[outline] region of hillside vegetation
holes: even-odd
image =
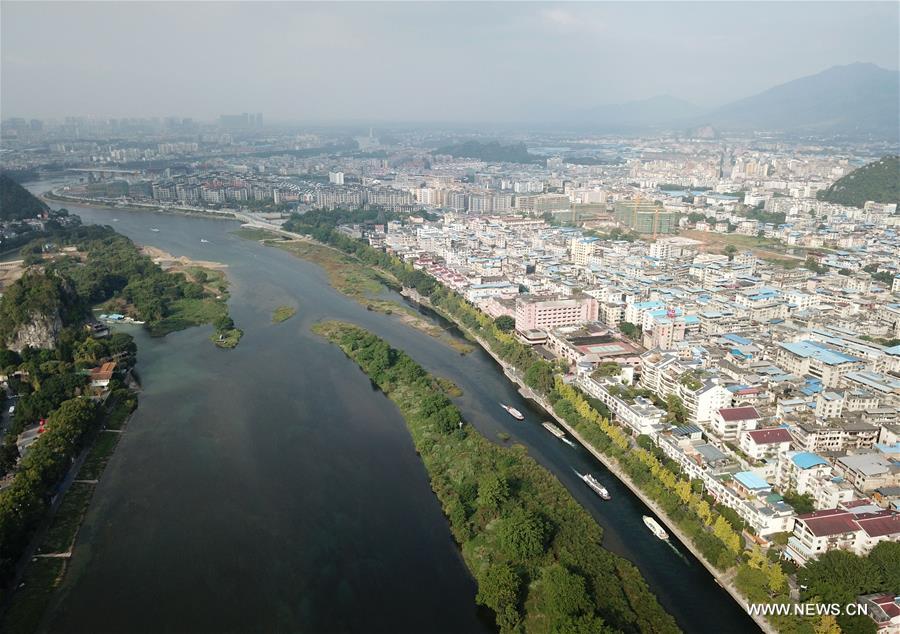
[[[844,176],[818,195],[818,199],[839,204],[861,207],[868,201],[900,204],[900,157],[893,155],[868,164]]]
[[[77,294],[71,280],[65,276],[53,271],[46,272],[31,270],[9,287],[0,300],[0,344],[12,340],[21,327],[30,326],[33,330],[39,325],[47,332],[35,334],[35,341],[56,337],[60,328],[70,325],[80,320],[85,315],[86,307]]]
[[[50,210],[48,206],[29,192],[23,187],[5,174],[0,174],[0,220],[20,220],[35,217]]]

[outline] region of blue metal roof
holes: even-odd
[[[794,455],[791,460],[801,469],[808,469],[818,465],[826,465],[829,463],[816,454],[808,452],[802,452]]]
[[[752,341],[743,337],[733,333],[723,335],[723,338],[737,344],[742,345],[751,345]]]
[[[778,345],[792,353],[805,358],[811,357],[828,365],[836,365],[847,362],[855,362],[860,361],[860,359],[823,347],[815,342],[806,340],[798,342],[780,343]]]
[[[745,471],[734,474],[734,479],[739,482],[747,488],[752,490],[757,489],[762,489],[771,488],[771,485],[758,475],[750,471]]]

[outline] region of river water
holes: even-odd
[[[91,209],[65,205],[86,222],[108,224],[135,240],[179,255],[225,263],[231,283],[230,315],[246,333],[236,350],[218,350],[208,340],[209,326],[153,339],[134,326],[139,349],[138,371],[144,384],[139,407],[101,479],[77,541],[71,565],[43,626],[54,632],[266,631],[447,632],[491,631],[490,619],[474,608],[475,585],[463,563],[399,412],[339,350],[309,332],[318,319],[344,319],[374,331],[436,374],[453,380],[465,393],[455,401],[467,420],[495,442],[503,431],[558,477],[604,529],[604,546],[635,563],[664,607],[687,632],[752,632],[758,628],[680,543],[659,542],[641,522],[648,509],[582,448],[562,444],[539,425],[548,416],[519,395],[494,361],[480,349],[463,357],[438,340],[365,308],[332,290],[322,269],[284,252],[233,236],[236,222],[145,212]],[[593,472],[609,488],[613,501],[601,502],[576,475]],[[271,324],[271,312],[282,303],[297,306],[297,315],[282,324]],[[525,423],[514,422],[498,405],[509,402],[526,414]],[[46,183],[35,183],[32,191],[46,191]]]

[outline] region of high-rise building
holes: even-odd
[[[615,206],[615,217],[618,222],[629,227],[639,233],[651,234],[658,233],[666,234],[675,232],[677,228],[676,213],[664,210],[662,205],[654,201],[645,201],[636,200],[618,202]]]

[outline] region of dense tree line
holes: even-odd
[[[15,565],[47,510],[59,483],[71,465],[98,416],[98,406],[90,399],[75,398],[66,401],[50,415],[45,432],[31,447],[21,462],[12,483],[0,492],[0,585],[7,583],[14,571]]]
[[[318,329],[344,350],[399,407],[405,418],[467,564],[478,582],[477,601],[493,610],[501,631],[568,632],[585,634],[610,631],[637,632],[677,632],[673,619],[663,611],[634,566],[600,547],[602,530],[550,474],[524,453],[496,446],[465,424],[459,412],[432,377],[403,352],[394,349],[373,334],[352,325],[328,323]]]

